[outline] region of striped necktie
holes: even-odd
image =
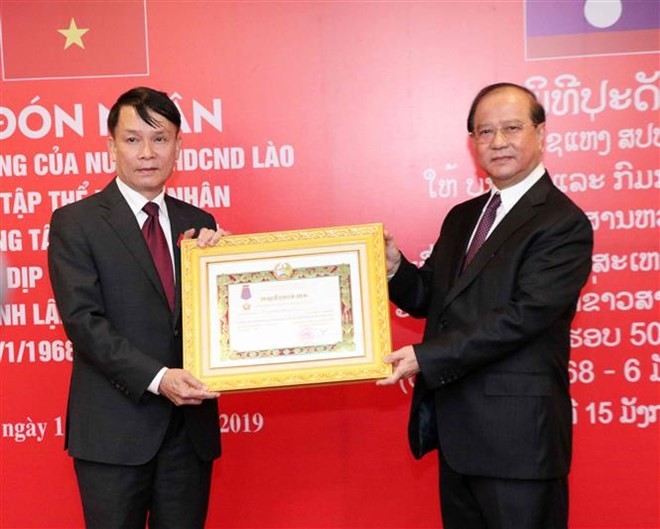
[[[497,210],[501,204],[501,198],[499,193],[495,193],[491,198],[488,204],[476,230],[468,250],[466,254],[463,266],[463,270],[466,268],[477,252],[485,241],[496,217]]]

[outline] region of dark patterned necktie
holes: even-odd
[[[497,210],[501,204],[501,198],[499,193],[495,193],[490,200],[480,221],[473,238],[465,258],[463,266],[464,270],[475,255],[486,239],[496,217]]]
[[[171,311],[174,307],[175,293],[174,278],[171,257],[168,244],[158,218],[159,208],[158,204],[149,201],[143,208],[148,217],[142,228],[142,231],[150,251],[166,295]]]

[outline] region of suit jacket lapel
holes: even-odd
[[[168,304],[163,288],[148,247],[133,213],[113,180],[100,194],[101,200],[100,204],[102,217],[108,222],[117,235],[117,237],[126,248],[134,257],[147,276],[149,280],[160,294],[164,303]]]
[[[527,222],[536,215],[535,207],[544,202],[551,187],[553,185],[547,172],[542,178],[527,191],[496,227],[479,250],[463,273],[459,275],[444,300],[444,308],[464,289],[475,279],[494,254],[519,227]],[[481,201],[481,206],[478,210],[477,217],[486,203]],[[456,259],[461,263],[458,268],[462,265],[462,259]],[[471,230],[467,236],[471,236]],[[466,244],[461,248],[465,249]]]
[[[182,282],[181,257],[180,242],[179,237],[185,232],[186,228],[192,226],[191,222],[187,220],[178,207],[176,207],[176,203],[166,193],[165,200],[167,208],[170,222],[175,267],[176,289],[176,296],[175,294],[176,304],[173,314],[175,324],[181,316]]]

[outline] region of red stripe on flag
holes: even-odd
[[[660,38],[658,31],[654,30],[642,30],[566,35],[535,37],[527,37],[527,58],[532,59],[569,57],[639,53],[650,53],[659,51]]]

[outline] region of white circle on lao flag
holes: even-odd
[[[605,2],[601,0],[586,0],[584,8],[584,15],[588,23],[597,28],[605,28],[610,27],[616,23],[622,15],[623,7],[621,0],[610,0]]]

